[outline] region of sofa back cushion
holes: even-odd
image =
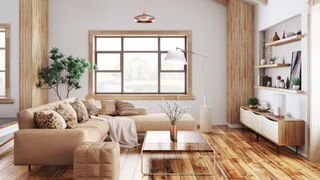
[[[75,98],[69,98],[69,99],[58,101],[44,105],[39,106],[32,108],[22,110],[17,113],[17,117],[19,128],[20,129],[30,129],[37,128],[36,122],[34,118],[34,116],[35,112],[39,113],[42,111],[50,109],[55,110],[56,110],[60,107],[58,106],[64,102],[69,102],[67,103],[73,102],[77,99]]]

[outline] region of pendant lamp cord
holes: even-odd
[[[144,15],[145,13],[145,0],[144,1]]]

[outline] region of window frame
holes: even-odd
[[[97,92],[97,78],[95,78],[95,90],[95,94],[187,94],[187,77],[186,79],[187,73],[187,71],[186,64],[183,68],[183,70],[162,70],[161,67],[162,67],[161,60],[161,55],[168,52],[169,51],[161,51],[160,47],[161,45],[161,38],[179,38],[184,39],[185,43],[185,47],[186,45],[186,41],[187,37],[185,36],[153,36],[147,35],[149,36],[95,36],[95,64],[98,64],[98,54],[120,54],[120,69],[118,70],[101,70],[95,71],[95,77],[97,77],[98,72],[110,73],[114,72],[117,73],[121,73],[121,92]],[[126,53],[152,53],[157,54],[158,62],[158,87],[157,92],[124,92],[124,54]],[[184,73],[184,92],[161,92],[161,73]],[[155,51],[128,51],[124,50],[124,39],[126,38],[157,38],[158,42],[158,49]],[[121,38],[121,50],[119,51],[98,51],[97,48],[97,39],[100,38]]]
[[[10,47],[11,49],[10,41],[10,37],[11,35],[10,30],[11,32],[10,24],[0,24],[0,29],[4,29],[5,30],[0,32],[5,32],[5,47],[3,48],[0,48],[2,50],[4,49],[5,51],[5,70],[0,70],[0,72],[5,72],[5,94],[4,96],[0,96],[0,104],[13,104],[15,100],[11,99],[11,89],[10,82],[11,84],[10,77]]]
[[[185,93],[179,93],[175,92],[169,93],[165,92],[160,94],[160,85],[158,88],[158,92],[152,93],[140,93],[142,92],[134,93],[135,92],[125,93],[104,93],[96,92],[96,76],[97,72],[93,71],[89,71],[89,82],[87,99],[92,98],[96,99],[113,100],[162,100],[162,98],[166,100],[174,100],[178,98],[178,96],[180,100],[194,100],[195,98],[192,94],[192,56],[190,53],[186,53],[187,61],[187,65],[185,66],[183,71],[179,70],[161,70],[161,64],[158,64],[158,84],[159,82],[161,72],[185,72]],[[186,45],[186,50],[192,51],[192,31],[102,31],[90,30],[88,35],[89,39],[89,62],[91,66],[97,61],[96,57],[98,52],[96,50],[96,38],[100,36],[103,37],[110,38],[121,37],[134,38],[146,38],[151,36],[160,38],[161,37],[185,37]],[[135,53],[140,52],[149,52],[158,53],[158,56],[168,51],[160,51],[160,42],[158,38],[158,51],[134,51]],[[120,60],[120,70],[116,72],[123,72],[123,70],[123,65]],[[121,82],[122,86],[121,88],[123,92],[123,73],[122,74]],[[120,51],[105,51],[111,53]],[[122,55],[124,52],[122,46],[121,51]],[[111,72],[114,70],[103,70]],[[132,50],[127,52],[133,52]],[[106,52],[104,51],[98,51],[101,52]],[[123,42],[123,38],[121,39]],[[123,57],[120,58],[123,59]]]

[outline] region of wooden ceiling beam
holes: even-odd
[[[228,0],[213,0],[220,3],[226,6],[228,6]]]
[[[268,0],[251,0],[257,3],[262,5],[267,6],[268,2]]]

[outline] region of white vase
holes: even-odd
[[[300,89],[300,85],[293,85],[293,89],[298,90]]]
[[[265,65],[266,62],[265,59],[262,59],[260,63],[262,64],[260,65]]]
[[[276,87],[279,88],[280,88],[280,84],[281,80],[276,80]]]
[[[280,82],[280,88],[284,88],[285,87],[285,83],[284,82]]]

